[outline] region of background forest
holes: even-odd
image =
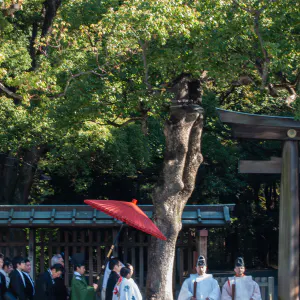
[[[0,12],[0,204],[82,204],[83,199],[138,199],[140,204],[151,204],[153,187],[158,181],[164,158],[165,138],[163,130],[173,96],[172,85],[183,76],[202,79],[202,106],[204,110],[204,126],[202,138],[202,153],[204,160],[198,171],[195,189],[187,204],[202,204],[235,203],[236,207],[232,227],[211,230],[209,256],[214,258],[212,268],[231,266],[236,255],[242,254],[251,267],[269,267],[277,263],[279,188],[279,176],[267,175],[242,175],[237,172],[238,159],[266,160],[281,155],[281,145],[277,142],[253,141],[238,141],[231,139],[230,130],[221,124],[216,113],[216,107],[243,112],[272,115],[299,116],[300,72],[299,68],[300,30],[299,16],[300,4],[295,0],[205,0],[199,1],[177,0],[144,1],[140,0],[117,1],[113,0],[36,0],[12,1],[2,0]],[[223,250],[212,246],[219,236],[227,236]]]

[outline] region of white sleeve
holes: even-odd
[[[111,271],[109,268],[109,264],[108,262],[105,269],[104,276],[102,286],[102,288],[106,290],[107,282],[110,275]]]
[[[212,300],[219,300],[221,299],[221,295],[220,288],[218,284],[217,280],[214,279],[213,288],[212,292],[209,295],[209,299]]]
[[[232,295],[231,286],[229,285],[229,281],[227,280],[224,284],[222,290],[221,300],[232,300]]]
[[[178,298],[178,300],[190,300],[193,295],[192,291],[189,290],[189,283],[190,279],[186,279],[183,284],[180,291]]]
[[[262,298],[261,299],[261,294],[260,289],[258,284],[254,281],[254,289],[253,294],[251,298],[251,299],[256,300],[261,300]]]

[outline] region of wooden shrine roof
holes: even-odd
[[[232,131],[234,137],[239,138],[261,139],[282,140],[300,140],[300,122],[291,117],[276,116],[258,115],[232,111],[220,109],[217,109],[217,112],[221,121],[231,127]],[[291,129],[294,133],[294,135],[289,135],[288,133]]]
[[[121,222],[87,205],[0,205],[0,227],[16,227],[20,228],[37,227],[43,228],[50,227],[109,227],[120,226]],[[230,213],[234,208],[234,204],[221,205],[187,205],[184,210],[182,218],[182,222],[183,226],[196,227],[218,227],[231,223]],[[153,211],[153,205],[138,205],[151,219]]]

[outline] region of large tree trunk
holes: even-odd
[[[161,179],[153,193],[154,215],[154,221],[167,238],[166,242],[152,237],[148,254],[147,299],[153,299],[168,300],[173,299],[173,290],[172,279],[175,251],[178,234],[182,227],[181,218],[184,207],[194,189],[196,175],[199,167],[202,161],[201,146],[201,138],[203,126],[203,110],[201,104],[202,89],[200,80],[190,80],[186,75],[175,85],[176,97],[171,108],[170,117],[166,123],[164,131],[166,140],[166,149]]]
[[[2,156],[0,163],[0,204],[14,204],[12,205],[21,204],[27,204],[30,191],[32,185],[38,162],[42,154],[43,150],[41,147],[34,147],[31,149],[25,151],[21,158],[17,158],[9,156]]]

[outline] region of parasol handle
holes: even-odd
[[[107,255],[106,256],[104,263],[101,268],[100,274],[98,275],[103,275],[104,273],[105,268],[109,260],[113,250],[114,249],[119,237],[124,225],[124,224],[123,222],[116,236],[112,246],[111,247]]]

